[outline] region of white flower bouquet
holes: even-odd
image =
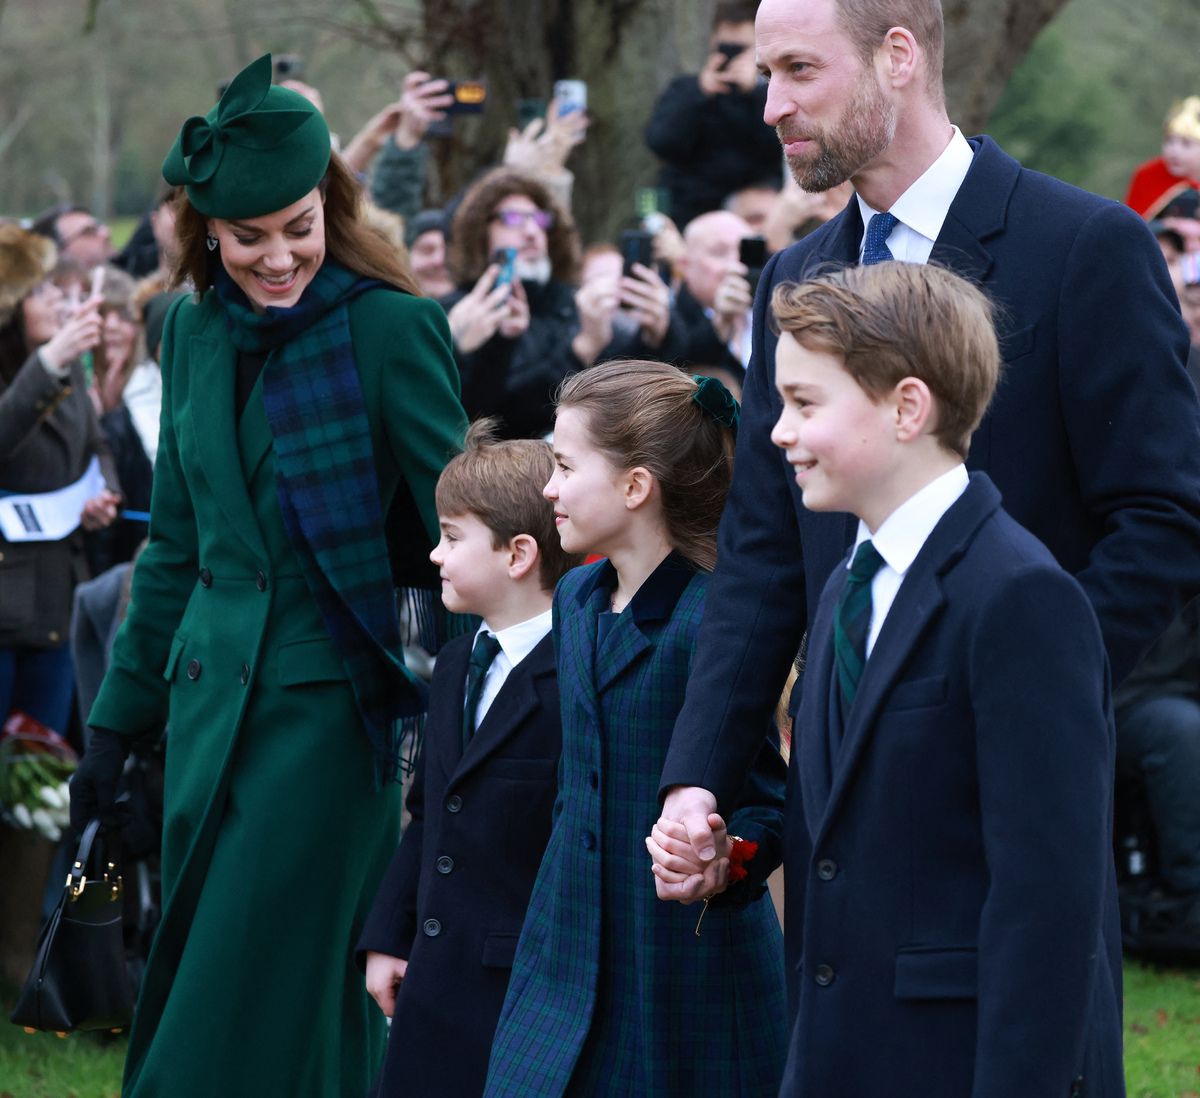
[[[0,730],[0,818],[15,828],[37,831],[51,841],[58,842],[69,821],[69,797],[68,780],[78,764],[76,753],[62,736],[24,713],[15,710]]]

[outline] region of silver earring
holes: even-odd
[[[218,247],[218,240],[215,235],[210,232],[206,234],[206,244],[207,248],[210,252],[215,251]]]

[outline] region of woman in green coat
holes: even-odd
[[[166,180],[186,189],[178,210],[182,269],[198,292],[171,308],[163,334],[163,410],[148,545],[136,568],[130,610],[90,719],[94,737],[72,788],[75,819],[108,809],[130,740],[169,723],[162,858],[163,913],[138,1000],[125,1072],[125,1098],[361,1097],[381,1061],[386,1034],[353,963],[352,946],[398,835],[397,736],[423,706],[423,692],[404,670],[385,525],[414,545],[435,537],[434,482],[465,431],[446,320],[438,306],[417,296],[411,276],[387,244],[358,219],[358,187],[331,150],[325,120],[303,97],[271,84],[269,55],[242,71],[208,115],[187,120],[163,167]]]

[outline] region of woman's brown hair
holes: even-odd
[[[363,277],[377,279],[399,290],[421,297],[421,292],[408,266],[405,255],[380,231],[369,224],[363,216],[361,187],[336,153],[318,187],[324,198],[326,251],[328,258]],[[197,292],[202,293],[212,285],[218,255],[206,248],[207,220],[189,203],[185,190],[181,188],[176,199],[176,233],[180,243],[179,259],[172,273],[172,285],[183,285],[189,280]]]
[[[557,200],[549,188],[536,178],[501,166],[488,172],[468,189],[454,215],[450,234],[449,265],[460,285],[473,285],[484,272],[490,260],[488,245],[488,226],[500,202],[513,195],[522,195],[528,198],[540,209],[552,215],[553,221],[546,233],[548,254],[553,277],[560,282],[573,283],[577,279],[580,259],[578,234],[570,214]]]
[[[637,360],[613,360],[580,372],[564,381],[557,398],[558,408],[573,407],[583,413],[589,438],[617,469],[648,468],[659,485],[668,537],[674,549],[703,571],[712,571],[716,562],[716,534],[732,475],[735,433],[712,417],[693,398],[700,388],[694,378],[667,364]]]

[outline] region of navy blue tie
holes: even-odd
[[[867,227],[861,264],[868,265],[893,260],[894,258],[886,242],[899,220],[889,211],[873,215]]]
[[[500,641],[492,634],[484,630],[476,638],[469,661],[463,721],[462,746],[464,751],[474,733],[476,713],[483,689],[484,682],[489,668],[501,648]]]

